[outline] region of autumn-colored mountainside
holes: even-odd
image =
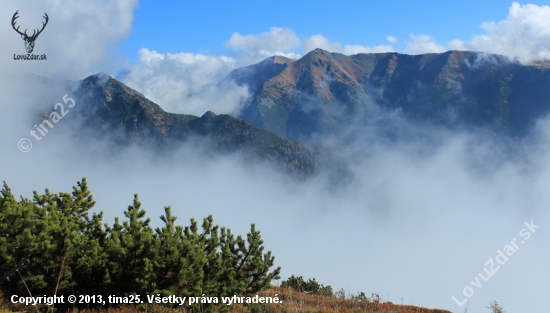
[[[409,118],[449,126],[463,125],[479,127],[487,127],[509,134],[522,134],[540,117],[550,112],[550,91],[547,87],[550,80],[550,61],[538,61],[525,65],[500,55],[465,51],[452,51],[419,55],[392,53],[359,54],[350,56],[316,49],[296,61],[279,57],[271,57],[255,65],[234,70],[227,78],[234,80],[240,85],[248,85],[253,96],[240,117],[254,124],[291,139],[305,141],[312,135],[318,133],[336,133],[353,121],[373,115],[372,106],[400,112]]]
[[[319,169],[318,157],[325,154],[322,149],[290,140],[227,114],[218,115],[209,111],[201,117],[183,114],[166,113],[161,107],[126,85],[102,73],[88,77],[77,84],[75,97],[79,104],[75,109],[75,114],[80,117],[78,125],[82,127],[77,134],[85,140],[92,138],[108,139],[115,151],[132,143],[162,153],[173,151],[185,143],[194,141],[207,154],[213,155],[242,152],[247,163],[268,162],[284,172],[289,172],[301,178],[317,173]]]

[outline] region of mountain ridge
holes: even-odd
[[[453,51],[415,55],[400,54],[395,52],[363,54],[348,56],[317,49],[310,52],[298,60],[286,62],[279,72],[271,71],[268,76],[252,75],[247,77],[245,73],[253,73],[269,62],[269,58],[255,65],[249,66],[247,71],[235,70],[228,75],[227,79],[232,79],[240,85],[248,84],[253,96],[239,117],[284,137],[305,142],[314,134],[335,134],[357,114],[364,114],[369,105],[374,104],[387,110],[401,110],[408,118],[424,120],[444,125],[464,124],[499,129],[510,134],[523,134],[533,123],[534,119],[548,113],[548,100],[550,96],[546,83],[550,82],[550,61],[538,61],[525,65],[500,55],[467,51]]]
[[[227,114],[218,115],[210,111],[199,117],[194,115],[170,113],[163,110],[160,106],[146,98],[144,95],[121,82],[103,73],[97,73],[78,82],[74,95],[79,105],[75,107],[81,129],[80,136],[90,138],[108,139],[113,149],[117,150],[133,144],[165,154],[187,143],[197,140],[208,155],[214,155],[241,152],[246,163],[256,163],[267,162],[284,172],[290,172],[295,176],[303,179],[318,172],[320,168],[315,156],[321,153],[321,148],[295,142]]]
[[[419,55],[406,55],[393,52],[347,56],[316,49],[297,60],[274,56],[252,65],[234,70],[224,79],[232,79],[240,85],[248,85],[252,97],[240,115],[215,114],[209,111],[200,116],[167,112],[139,92],[102,72],[69,84],[79,104],[75,109],[80,127],[79,137],[107,138],[113,151],[134,144],[166,154],[182,144],[196,139],[204,144],[206,153],[212,155],[242,152],[246,162],[268,162],[280,169],[302,178],[317,174],[330,163],[341,170],[342,163],[334,160],[334,152],[347,144],[339,142],[330,149],[311,139],[314,135],[337,135],[354,123],[360,125],[377,112],[374,107],[390,112],[398,112],[410,120],[418,120],[444,126],[465,125],[490,128],[507,134],[520,134],[527,131],[537,118],[549,113],[550,103],[550,61],[536,61],[526,65],[512,61],[503,56],[466,51],[452,51]],[[355,127],[354,131],[363,132],[371,130]]]

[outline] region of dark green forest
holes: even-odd
[[[78,295],[140,295],[143,300],[147,294],[226,297],[252,295],[269,287],[272,279],[279,279],[280,267],[274,268],[274,257],[270,251],[265,252],[260,233],[252,223],[250,231],[245,237],[233,234],[230,229],[215,225],[212,216],[204,218],[201,225],[192,218],[188,226],[178,226],[170,207],[164,207],[164,215],[160,216],[162,227],[153,229],[137,195],[125,211],[123,219],[115,218],[113,225],[103,222],[103,212],[97,213],[90,212],[96,204],[84,178],[69,192],[51,193],[47,188],[42,195],[35,191],[32,200],[24,198],[17,199],[5,182],[0,195],[0,275],[9,277],[0,282],[2,296],[7,298],[11,295],[27,296]],[[25,260],[18,271],[13,270],[21,260]]]

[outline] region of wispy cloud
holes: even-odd
[[[410,54],[438,53],[444,52],[448,49],[443,46],[436,43],[435,38],[427,35],[419,35],[411,34],[410,37],[412,41],[407,42],[407,46],[405,51]]]
[[[399,40],[395,37],[390,35],[386,37],[386,39],[387,41],[393,43],[395,43]]]
[[[408,53],[416,53],[439,52],[446,50],[467,50],[501,54],[525,62],[534,59],[546,59],[550,58],[550,6],[540,6],[532,4],[528,4],[522,5],[514,1],[509,9],[509,13],[506,19],[496,22],[484,22],[481,27],[485,33],[481,35],[475,35],[468,41],[464,41],[456,39],[444,45],[436,43],[435,38],[425,35],[413,35],[405,50]]]
[[[123,66],[122,60],[113,58],[113,53],[117,44],[131,33],[132,28],[133,14],[138,5],[138,0],[90,1],[78,2],[72,1],[47,0],[38,2],[25,2],[3,1],[0,5],[1,12],[0,16],[1,20],[6,22],[5,27],[0,27],[0,35],[4,41],[0,48],[0,54],[4,56],[10,56],[16,53],[25,54],[24,43],[22,39],[8,24],[13,14],[18,11],[20,16],[18,22],[22,29],[42,26],[44,11],[48,14],[50,19],[47,26],[37,39],[33,54],[47,54],[47,62],[15,62],[9,58],[5,57],[1,61],[3,71],[18,72],[27,71],[41,74],[51,77],[59,77],[77,79],[94,72],[101,71],[109,72],[114,68]]]
[[[300,46],[301,42],[300,38],[292,30],[278,27],[271,27],[269,31],[261,33],[257,35],[251,34],[245,35],[235,32],[225,44],[226,46],[235,50],[240,53],[240,57],[244,58],[244,62],[257,62],[274,55],[279,55],[291,58],[297,58],[300,56],[293,51]],[[245,66],[249,64],[241,64]]]
[[[362,53],[369,53],[388,52],[397,51],[394,47],[385,45],[381,45],[370,47],[359,45],[343,45],[338,42],[330,42],[327,38],[320,34],[316,34],[303,40],[302,50],[302,54],[305,54],[317,48],[323,49],[332,52],[341,53],[346,55],[350,55]]]
[[[209,56],[200,54],[184,53],[173,54],[156,52],[144,48],[139,51],[139,60],[130,66],[128,73],[123,81],[127,84],[143,93],[149,98],[160,105],[169,112],[201,115],[210,110],[219,114],[236,113],[248,96],[248,89],[244,86],[240,87],[230,81],[219,85],[220,80],[238,65],[234,58],[223,56]]]

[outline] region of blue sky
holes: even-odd
[[[128,38],[121,46],[131,62],[137,60],[137,50],[144,47],[161,52],[189,52],[216,55],[227,54],[227,48],[223,45],[236,31],[242,35],[263,33],[273,26],[291,29],[302,39],[319,33],[331,40],[346,44],[370,46],[388,44],[386,37],[390,35],[395,37],[399,40],[394,46],[399,49],[404,47],[404,41],[409,40],[409,34],[429,34],[444,43],[454,39],[467,40],[473,35],[483,33],[480,24],[486,21],[498,21],[506,18],[511,2],[494,0],[490,1],[403,1],[397,0],[383,1],[343,1],[337,4],[332,1],[191,1],[163,1],[141,0],[135,13],[132,32]],[[542,5],[549,4],[549,1],[531,1],[530,3]]]
[[[410,54],[439,53],[451,50],[467,50],[501,54],[525,62],[535,59],[550,58],[550,8],[545,0],[530,4],[505,1],[472,2],[420,1],[415,2],[394,0],[382,3],[371,1],[346,1],[336,4],[326,1],[252,1],[213,2],[209,1],[134,1],[134,6],[124,11],[132,16],[125,25],[129,30],[116,36],[124,63],[115,70],[110,64],[106,71],[159,104],[169,112],[201,115],[209,110],[219,113],[233,113],[239,109],[247,91],[236,88],[221,91],[213,87],[233,69],[259,62],[272,55],[281,55],[296,59],[316,48],[345,54],[372,53],[393,51]],[[190,93],[202,96],[189,98]]]

